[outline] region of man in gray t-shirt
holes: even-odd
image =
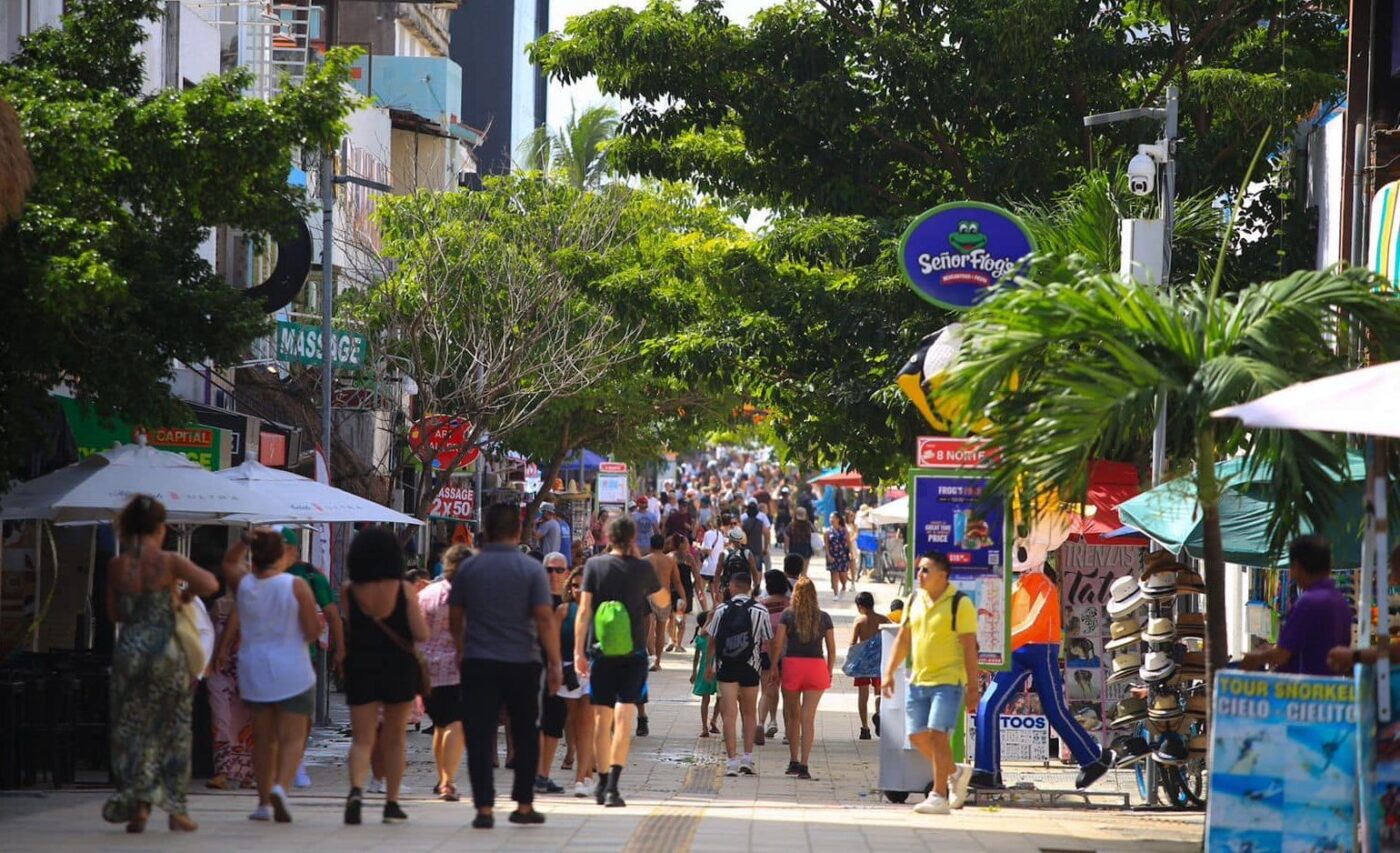
[[[541,520],[537,525],[535,529],[539,550],[544,553],[562,552],[562,528],[554,505],[550,502],[543,502],[540,506]]]
[[[554,695],[562,684],[559,632],[555,624],[548,577],[542,564],[519,551],[520,527],[519,509],[510,504],[496,504],[486,509],[482,533],[486,543],[477,555],[459,566],[449,594],[450,624],[459,657],[470,777],[478,815],[474,826],[490,826],[495,797],[492,769],[500,707],[504,705],[510,720],[517,755],[512,797],[519,806],[510,819],[512,823],[544,823],[544,817],[532,808],[540,742],[538,726],[540,702],[541,649],[546,662],[548,695]]]

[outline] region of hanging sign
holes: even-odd
[[[986,442],[975,439],[921,436],[917,438],[916,455],[916,466],[922,468],[949,468],[954,469],[983,467],[990,461]]]
[[[465,447],[472,433],[472,425],[463,418],[438,415],[430,415],[409,429],[408,442],[411,449],[419,459],[430,463],[433,470],[459,469],[473,463],[480,455],[480,447]]]
[[[318,365],[322,363],[322,329],[318,326],[279,320],[275,336],[277,358],[282,361],[307,365]],[[357,368],[364,368],[367,343],[365,336],[358,333],[332,329],[332,348],[333,366]]]
[[[599,463],[599,472],[603,474],[626,474],[628,471],[628,465],[623,462],[604,461]]]
[[[901,269],[906,280],[921,297],[938,306],[953,310],[964,310],[980,302],[997,282],[1024,271],[1026,257],[1035,250],[1034,240],[1019,219],[1002,208],[978,202],[956,202],[935,207],[918,216],[902,235],[899,252]]]
[[[445,486],[433,500],[429,513],[430,518],[439,519],[470,521],[475,520],[475,493],[473,489],[455,486]]]

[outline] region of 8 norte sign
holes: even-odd
[[[300,364],[322,364],[322,332],[321,327],[282,321],[277,322],[276,340],[277,359]],[[333,329],[332,354],[334,366],[360,368],[365,365],[366,339],[362,334]]]
[[[935,305],[954,310],[965,310],[982,300],[996,282],[1024,271],[1026,257],[1036,249],[1031,235],[1014,215],[996,206],[974,202],[958,202],[938,206],[922,214],[913,221],[901,238],[899,256],[904,277],[918,294]]]

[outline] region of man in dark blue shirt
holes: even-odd
[[[1302,592],[1286,616],[1276,645],[1247,653],[1240,664],[1243,669],[1258,670],[1267,666],[1274,671],[1314,675],[1331,675],[1326,656],[1332,648],[1351,644],[1353,610],[1331,578],[1331,555],[1329,542],[1319,536],[1301,536],[1290,544],[1290,575]]]

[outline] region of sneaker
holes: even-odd
[[[478,812],[471,823],[472,827],[478,829],[492,829],[494,826],[494,815]]]
[[[873,725],[874,732],[877,737],[880,735],[880,716],[879,712],[874,712],[871,717],[871,721]]]
[[[564,793],[564,788],[548,777],[536,776],[534,787],[535,793],[542,794],[559,794]]]
[[[601,774],[595,786],[594,794],[597,805],[601,806],[605,805],[607,788],[607,777]]]
[[[807,765],[798,765],[798,771],[796,774],[796,778],[800,780],[810,780],[813,778],[810,773],[809,769]]]
[[[739,772],[744,775],[757,775],[755,766],[752,757],[746,756],[740,759],[739,766]]]
[[[530,812],[522,812],[518,810],[512,811],[508,818],[510,823],[525,825],[537,825],[544,824],[546,820],[545,816],[538,811],[532,809]]]
[[[575,785],[575,798],[587,798],[593,793],[591,783],[587,781],[578,781]]]
[[[306,789],[312,787],[312,782],[306,769],[304,764],[299,766],[294,779],[294,788],[299,789]]]
[[[770,738],[777,736],[779,728],[776,722],[771,722],[766,731],[766,736]]]
[[[870,728],[861,727],[859,734],[858,739],[863,741],[867,741],[872,739]]]
[[[360,789],[356,788],[352,788],[347,796],[344,813],[344,823],[347,825],[360,825],[362,822],[361,816],[362,808],[362,793]]]
[[[1105,775],[1110,768],[1114,766],[1115,760],[1115,755],[1112,748],[1104,749],[1099,759],[1083,767],[1077,776],[1075,786],[1077,790],[1082,790],[1092,785]]]
[[[971,764],[955,764],[955,770],[949,780],[949,805],[951,809],[961,809],[966,804],[968,789],[974,770]]]
[[[383,809],[382,822],[386,824],[394,824],[408,821],[408,816],[401,808],[397,802],[387,801]]]
[[[263,805],[259,805],[253,812],[249,814],[248,819],[255,821],[272,821],[274,816],[271,806]]]
[[[784,775],[793,776],[797,775],[801,765],[798,761],[790,761],[785,771]]]
[[[939,815],[949,815],[951,810],[948,800],[936,794],[931,792],[925,800],[919,802],[913,807],[913,811],[918,814]]]
[[[647,717],[639,717],[637,723],[636,737],[645,737],[649,736],[649,722]]]
[[[606,793],[605,807],[611,808],[626,807],[625,801],[617,790],[609,789]]]
[[[372,777],[367,788],[368,793],[382,794],[386,792],[386,784],[384,779],[380,778]]]
[[[739,759],[735,758],[731,758],[726,761],[726,771],[725,775],[728,777],[737,777],[739,774]]]
[[[275,821],[281,823],[288,823],[292,822],[292,818],[288,805],[286,791],[279,785],[273,787],[270,793],[270,797]]]

